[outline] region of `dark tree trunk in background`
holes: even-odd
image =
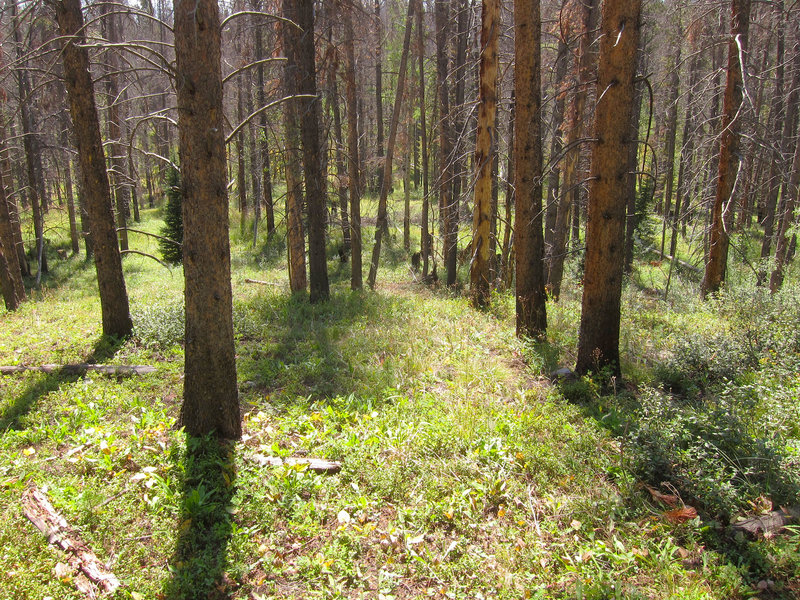
[[[108,179],[102,145],[99,122],[89,67],[88,51],[85,47],[84,24],[79,0],[59,0],[54,3],[63,47],[62,58],[73,126],[80,163],[82,178],[82,194],[85,199],[92,239],[102,313],[103,333],[121,338],[128,336],[132,330],[128,299],[115,227]]]
[[[770,278],[770,290],[773,294],[781,288],[785,275],[784,269],[788,261],[789,249],[791,241],[787,233],[794,222],[794,218],[800,180],[800,138],[796,139],[795,150],[790,179],[784,190],[785,197],[783,203],[783,210],[780,216],[780,222],[776,244],[775,265]]]
[[[548,177],[548,193],[546,206],[544,239],[546,255],[551,255],[555,231],[555,224],[559,203],[560,177],[561,171],[556,162],[563,150],[563,134],[565,101],[567,84],[565,80],[570,56],[566,42],[559,38],[555,70],[556,95],[551,120],[552,136],[550,150],[550,171]]]
[[[423,192],[421,214],[421,240],[420,251],[422,255],[423,269],[423,276],[427,276],[429,268],[429,258],[431,254],[431,240],[429,228],[429,178],[428,136],[426,118],[424,61],[425,57],[424,34],[423,26],[424,20],[424,5],[422,0],[418,0],[416,25],[417,29],[417,41],[419,84],[419,100],[421,143],[422,178]]]
[[[17,0],[10,1],[13,21],[13,34],[16,47],[18,64],[17,71],[18,89],[20,100],[20,111],[23,133],[23,142],[25,153],[28,184],[28,193],[32,211],[34,230],[36,241],[36,258],[38,266],[37,277],[37,283],[43,273],[48,273],[48,268],[46,250],[44,246],[44,213],[46,209],[46,194],[43,178],[41,158],[41,150],[36,119],[31,107],[33,93],[29,74],[23,56],[23,44],[17,12]]]
[[[300,99],[300,109],[303,116],[300,121],[303,151],[303,161],[308,219],[310,301],[313,303],[327,300],[330,294],[327,268],[326,247],[326,187],[322,169],[322,160],[319,129],[321,119],[320,110],[320,99],[317,94],[315,56],[314,19],[314,0],[295,0],[297,4],[296,21],[300,28],[297,51],[299,83],[298,92],[306,97]]]
[[[343,13],[345,33],[344,49],[345,53],[345,85],[347,121],[348,125],[347,141],[348,151],[348,168],[351,234],[350,238],[351,248],[351,289],[357,290],[362,288],[362,247],[360,201],[360,190],[358,130],[357,95],[355,67],[354,36],[352,18],[352,13],[354,9],[351,5],[344,6],[340,3]]]
[[[283,103],[285,153],[284,158],[286,187],[287,243],[290,289],[292,293],[305,292],[307,284],[305,257],[305,241],[302,210],[303,204],[303,196],[300,163],[300,148],[298,108],[299,99],[291,99]],[[281,27],[283,48],[287,60],[284,69],[284,96],[289,97],[298,94],[298,64],[297,51],[300,33],[296,27],[282,22]],[[297,23],[296,4],[294,0],[282,0],[282,17]]]
[[[383,163],[384,151],[383,95],[382,76],[382,57],[383,31],[380,7],[380,0],[375,0],[374,5],[376,35],[375,58],[375,83],[376,105],[376,117],[377,137],[376,141],[378,162],[376,169],[377,189],[379,193],[383,185],[384,169]]]
[[[16,310],[25,297],[25,292],[19,262],[16,255],[15,242],[2,170],[0,170],[0,282],[6,308],[10,311]]]
[[[385,158],[383,168],[383,175],[379,201],[374,245],[368,278],[368,287],[374,288],[376,280],[380,256],[383,235],[388,231],[387,205],[389,189],[391,185],[394,149],[404,93],[411,33],[413,25],[413,18],[414,2],[409,2],[405,28],[403,47],[400,62],[397,86]]]
[[[663,203],[664,207],[660,251],[660,255],[663,260],[665,248],[667,225],[678,217],[672,214],[672,199],[674,184],[675,149],[677,132],[678,116],[679,88],[680,83],[679,74],[681,63],[681,42],[683,37],[682,28],[679,23],[675,43],[675,54],[669,74],[667,94],[670,100],[667,115],[665,147],[665,178]]]
[[[542,338],[546,331],[546,299],[544,281],[544,243],[542,227],[542,151],[540,111],[541,107],[541,21],[539,0],[516,0],[514,4],[515,39],[515,136],[514,143],[515,171],[514,178],[516,191],[515,196],[516,217],[515,225],[516,295],[516,331],[518,336]]]
[[[261,155],[262,183],[267,224],[267,235],[273,235],[275,228],[274,205],[270,165],[269,146],[267,140],[267,118],[266,111],[262,111],[259,115],[259,143]],[[266,105],[264,70],[264,65],[260,62],[257,67],[257,92],[256,99],[259,109]],[[264,53],[262,37],[262,28],[260,24],[256,24],[254,28],[255,46],[255,61],[260,61],[264,59]],[[254,10],[261,10],[261,0],[254,0]],[[258,225],[254,224],[254,233]]]
[[[585,272],[576,372],[582,374],[593,372],[598,374],[606,367],[612,376],[620,377],[619,342],[621,295],[624,256],[624,238],[626,205],[625,180],[635,175],[628,172],[628,145],[636,142],[630,135],[631,114],[635,92],[635,79],[639,41],[641,0],[606,0],[603,4],[598,75],[597,80],[598,100],[595,111],[594,138],[590,173]]]
[[[633,271],[634,244],[635,227],[638,219],[636,212],[637,182],[640,176],[637,175],[626,179],[626,215],[624,261],[624,270],[627,274]],[[638,171],[640,123],[645,82],[640,80],[635,85],[633,104],[629,127],[631,139],[636,141],[628,146],[627,164],[629,173],[634,173]],[[646,58],[642,45],[642,41],[640,36],[640,43],[638,63],[638,73],[646,73]]]
[[[740,158],[740,138],[741,121],[740,110],[742,105],[743,93],[742,65],[739,58],[747,56],[750,7],[750,0],[732,0],[732,20],[730,39],[728,45],[728,57],[727,78],[723,106],[719,163],[716,193],[712,211],[712,219],[709,244],[710,244],[701,291],[704,298],[710,293],[718,292],[726,277],[730,226],[732,222],[732,205],[739,168]]]
[[[333,116],[333,128],[335,148],[335,158],[337,181],[337,193],[339,204],[339,210],[343,241],[343,250],[345,255],[349,255],[351,250],[350,229],[348,214],[348,189],[351,184],[348,179],[345,148],[341,118],[340,101],[336,76],[338,68],[338,61],[334,61],[329,72],[329,91]]]
[[[570,102],[568,114],[567,152],[564,160],[563,177],[550,251],[547,260],[548,271],[546,283],[548,290],[555,300],[559,299],[567,250],[566,243],[570,225],[570,215],[578,206],[578,199],[581,183],[578,178],[579,161],[581,153],[580,142],[584,132],[583,117],[588,89],[591,81],[593,54],[591,47],[596,35],[595,29],[598,13],[599,0],[581,0],[581,33],[578,51],[577,65],[578,75],[577,88]]]
[[[775,232],[775,219],[782,175],[787,171],[787,162],[785,158],[790,148],[790,139],[793,131],[791,114],[796,114],[800,92],[800,40],[796,39],[791,82],[787,98],[784,91],[785,75],[784,63],[785,41],[790,30],[788,21],[784,23],[782,35],[778,37],[776,63],[776,80],[771,112],[773,119],[773,134],[776,145],[771,157],[767,184],[768,188],[766,197],[762,224],[764,231],[760,256],[764,260],[769,258]],[[766,267],[761,267],[757,280],[758,285],[763,285],[766,279]],[[778,6],[777,11],[782,15],[782,9]]]
[[[449,73],[448,44],[450,27],[449,0],[435,0],[435,14],[437,61],[437,75],[439,95],[438,107],[440,116],[439,121],[439,159],[440,219],[444,227],[444,244],[443,253],[447,272],[446,283],[450,287],[456,283],[457,261],[458,206],[452,195],[452,187],[453,167],[452,162],[453,136],[451,124],[448,77]]]
[[[232,317],[232,300],[228,210],[220,54],[220,24],[216,0],[177,0],[175,4],[175,37],[179,141],[184,230],[183,247],[186,317],[184,398],[179,421],[190,435],[200,436],[212,433],[222,438],[235,439],[241,437],[241,421],[239,408]]]
[[[115,201],[119,242],[121,250],[128,250],[128,236],[126,226],[126,221],[130,211],[130,194],[123,143],[125,117],[123,113],[123,105],[119,96],[120,90],[118,80],[119,63],[116,49],[111,49],[106,54],[107,63],[105,77],[106,90],[108,109],[108,130],[111,172],[112,193]],[[120,43],[120,38],[118,31],[118,15],[113,13],[110,5],[106,3],[100,3],[101,9],[104,16],[104,27],[109,43]]]

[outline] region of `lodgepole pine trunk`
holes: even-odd
[[[89,228],[92,234],[92,247],[95,263],[102,311],[103,333],[121,338],[127,337],[132,330],[128,299],[115,227],[109,186],[89,65],[88,51],[85,46],[84,25],[80,0],[56,0],[54,4],[60,33],[62,37],[62,58],[71,114],[81,168],[82,191],[88,215]]]
[[[624,237],[627,200],[624,182],[635,175],[628,172],[628,145],[636,142],[630,135],[631,114],[635,92],[635,79],[640,30],[641,0],[606,0],[603,5],[597,85],[598,99],[595,114],[589,193],[585,270],[576,372],[582,375],[591,372],[598,374],[606,367],[612,376],[620,377],[619,342],[621,297],[624,255]]]
[[[515,172],[514,176],[516,217],[515,221],[516,309],[516,331],[518,336],[542,338],[546,330],[546,299],[544,281],[544,243],[542,227],[542,154],[541,127],[539,115],[541,108],[541,31],[540,2],[536,0],[517,1],[514,6],[515,36],[515,135],[514,142]]]
[[[191,436],[212,434],[225,439],[238,439],[241,435],[233,330],[230,248],[220,44],[221,31],[216,0],[175,0],[175,38],[179,149],[184,222],[183,259],[185,279],[186,333],[184,394],[180,422]]]
[[[723,108],[718,176],[714,203],[712,208],[709,247],[701,292],[703,298],[718,291],[725,280],[729,245],[729,227],[732,222],[733,197],[740,170],[740,139],[741,120],[740,113],[743,97],[743,67],[739,58],[747,56],[750,9],[751,5],[750,0],[733,0],[730,39],[728,45],[728,60],[726,84],[723,102]]]
[[[413,14],[415,2],[411,1],[408,6],[403,46],[399,69],[398,80],[385,158],[383,166],[383,175],[378,207],[378,211],[374,243],[368,279],[368,286],[373,290],[375,285],[383,235],[388,229],[387,208],[388,194],[391,183],[391,176],[393,157],[399,120],[404,92],[411,33],[413,25]]]
[[[490,251],[492,187],[492,167],[496,150],[497,130],[496,126],[497,100],[498,44],[500,17],[500,9],[499,0],[483,0],[482,7],[480,42],[481,47],[480,62],[480,80],[476,147],[474,160],[477,171],[477,178],[475,184],[473,218],[473,233],[470,268],[470,295],[472,303],[475,307],[488,306],[490,296]],[[530,35],[529,31],[522,30],[523,35]],[[518,61],[517,69],[523,70]],[[538,67],[534,58],[534,70]]]

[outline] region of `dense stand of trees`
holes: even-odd
[[[187,3],[54,0],[26,3],[10,0],[3,4],[0,94],[0,282],[7,309],[14,310],[25,298],[24,282],[37,286],[55,255],[48,227],[68,229],[72,254],[94,255],[106,333],[124,337],[131,329],[121,261],[128,248],[127,225],[165,200],[167,168],[180,165],[184,198],[187,329],[187,402],[183,420],[194,430],[237,436],[232,341],[229,330],[230,266],[226,220],[233,211],[257,251],[263,229],[269,240],[285,235],[290,289],[317,302],[329,298],[328,259],[350,261],[352,290],[361,289],[363,252],[371,250],[368,287],[378,283],[382,244],[402,219],[403,243],[427,282],[437,281],[440,270],[447,287],[468,281],[475,305],[486,306],[494,289],[512,289],[516,296],[518,333],[532,338],[546,335],[546,297],[558,301],[577,264],[584,284],[578,371],[619,370],[618,341],[621,284],[638,253],[654,249],[672,272],[677,261],[694,263],[704,276],[697,289],[704,297],[724,289],[730,255],[749,264],[756,281],[777,292],[795,253],[797,192],[800,179],[800,7],[790,1],[709,3],[692,0],[335,0],[263,0]],[[214,330],[226,342],[218,357],[191,350],[207,343],[192,325],[210,309],[218,320]],[[204,391],[225,388],[225,419],[193,418],[205,411]],[[190,386],[189,364],[200,355],[217,365]],[[364,195],[378,197],[375,223],[361,215]],[[363,227],[374,225],[375,244],[365,248]],[[392,192],[403,186],[403,201],[394,203]]]

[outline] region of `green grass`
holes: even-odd
[[[233,247],[234,324],[244,436],[236,445],[188,438],[174,427],[182,395],[182,272],[133,254],[124,260],[136,335],[122,344],[101,338],[93,266],[79,257],[51,261],[51,272],[16,314],[0,312],[0,364],[66,363],[90,359],[157,366],[157,373],[136,378],[31,374],[0,377],[0,568],[4,574],[0,599],[81,598],[71,579],[54,576],[54,566],[65,559],[21,515],[20,496],[28,484],[45,489],[59,511],[125,584],[117,598],[678,598],[682,599],[793,598],[800,594],[800,536],[797,529],[757,541],[731,535],[727,523],[771,504],[797,504],[800,467],[800,418],[798,412],[800,341],[794,283],[773,299],[743,283],[716,301],[701,304],[689,274],[676,274],[666,301],[646,257],[624,290],[622,348],[626,380],[604,392],[592,378],[555,388],[543,377],[554,368],[574,361],[581,292],[575,278],[566,280],[560,303],[550,305],[548,342],[537,345],[514,338],[513,296],[497,293],[491,311],[474,311],[461,293],[414,284],[399,231],[387,245],[376,292],[349,291],[349,266],[338,263],[335,238],[329,246],[332,301],[315,307],[288,293],[284,240],[263,236],[255,251],[234,218]],[[263,467],[261,455],[325,457],[343,462],[340,474],[323,476],[299,467]],[[643,484],[671,493],[699,510],[699,518],[672,523]],[[161,223],[158,211],[144,211],[140,228],[157,233]],[[131,247],[156,254],[156,242],[131,233]],[[52,231],[60,231],[61,215],[51,211]],[[267,287],[245,283],[246,277],[273,283]]]

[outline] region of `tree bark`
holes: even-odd
[[[368,276],[368,286],[373,290],[375,285],[381,249],[383,233],[388,231],[387,205],[389,189],[391,185],[391,177],[394,149],[405,87],[407,64],[413,20],[414,2],[409,1],[403,45],[399,68],[398,80],[383,169],[382,185],[379,200],[375,237],[370,268]]]
[[[516,0],[514,4],[515,38],[515,134],[514,145],[515,167],[515,204],[516,210],[515,229],[516,299],[516,331],[518,336],[542,338],[546,331],[546,299],[544,283],[544,242],[542,228],[542,153],[540,112],[541,108],[541,21],[539,0]]]
[[[132,330],[128,299],[115,227],[108,180],[93,87],[89,69],[88,51],[85,47],[84,23],[79,0],[56,0],[54,4],[63,46],[62,57],[71,114],[81,168],[82,190],[85,200],[92,240],[102,313],[103,333],[121,338],[128,336]]]
[[[175,37],[178,120],[184,231],[183,246],[186,318],[184,395],[180,421],[190,435],[200,436],[212,433],[221,438],[238,439],[241,433],[233,333],[230,249],[221,71],[220,26],[217,0],[175,0]]]
[[[449,0],[435,0],[435,10],[437,65],[437,74],[439,101],[439,160],[440,220],[443,224],[444,232],[444,244],[443,251],[447,274],[446,279],[447,286],[452,286],[456,283],[457,263],[458,208],[452,194],[452,183],[453,171],[452,158],[453,140],[450,111],[448,76],[449,67],[448,44],[450,25]]]
[[[596,105],[590,178],[584,286],[576,372],[580,374],[597,373],[607,367],[613,376],[620,377],[619,339],[626,203],[625,180],[635,175],[627,171],[628,145],[637,141],[630,139],[630,122],[634,95],[640,25],[641,0],[606,0],[603,5],[599,65],[597,80],[598,100]]]
[[[470,293],[472,304],[476,307],[488,306],[490,297],[490,254],[492,179],[492,167],[496,150],[497,132],[496,128],[498,55],[498,42],[500,19],[500,9],[499,0],[483,0],[482,7],[480,42],[481,47],[480,62],[480,79],[475,167],[477,171],[477,178],[475,184],[473,218],[473,233],[470,268]],[[534,58],[534,70],[539,66]],[[525,35],[530,35],[530,31],[521,31]],[[517,69],[522,68],[517,61]],[[522,53],[516,56],[518,61]],[[517,82],[523,85],[527,82]]]
[[[345,79],[346,113],[348,128],[347,138],[348,154],[348,168],[351,234],[350,238],[351,250],[351,290],[358,290],[362,288],[362,241],[361,230],[359,156],[357,96],[355,66],[354,34],[353,30],[352,13],[354,9],[352,3],[344,8],[340,2],[343,12],[345,35],[344,45],[345,59]]]
[[[290,98],[298,93],[297,52],[299,32],[296,26],[283,22],[281,26],[283,47],[286,59],[284,70],[284,95],[290,99],[283,103],[285,152],[284,159],[287,191],[286,196],[288,264],[291,293],[305,292],[307,285],[305,254],[305,239],[302,214],[303,196],[300,168],[300,147],[298,113],[298,99]],[[296,3],[292,0],[283,0],[282,13],[284,18],[296,23]]]
[[[36,252],[38,268],[37,273],[37,284],[42,274],[48,272],[47,254],[44,245],[44,214],[46,202],[46,193],[42,175],[41,152],[37,123],[34,114],[31,110],[32,97],[33,93],[27,68],[23,55],[22,39],[17,11],[17,0],[11,0],[11,4],[13,24],[13,33],[19,65],[17,69],[18,89],[20,100],[20,111],[23,133],[23,142],[25,153],[28,183],[28,192],[31,206],[36,244]]]
[[[16,255],[14,238],[3,175],[0,169],[0,282],[2,286],[2,291],[6,308],[10,311],[16,310],[25,297],[25,292],[19,262]]]
[[[732,11],[731,32],[728,48],[728,61],[726,87],[723,103],[722,128],[718,176],[715,199],[712,209],[712,220],[708,253],[704,278],[702,283],[701,292],[703,298],[718,291],[726,277],[729,242],[729,226],[732,221],[732,204],[736,183],[739,177],[739,135],[742,119],[740,115],[743,93],[742,65],[740,59],[747,56],[750,7],[750,0],[732,0]]]
[[[300,106],[303,117],[300,121],[303,151],[303,161],[308,219],[309,271],[309,298],[312,303],[328,300],[330,294],[327,268],[326,245],[326,188],[322,170],[322,161],[319,132],[320,117],[320,100],[317,93],[315,57],[314,16],[314,0],[296,0],[296,9],[297,23],[301,30],[298,40],[299,44],[297,49],[299,84],[298,91],[305,97],[300,99]]]

